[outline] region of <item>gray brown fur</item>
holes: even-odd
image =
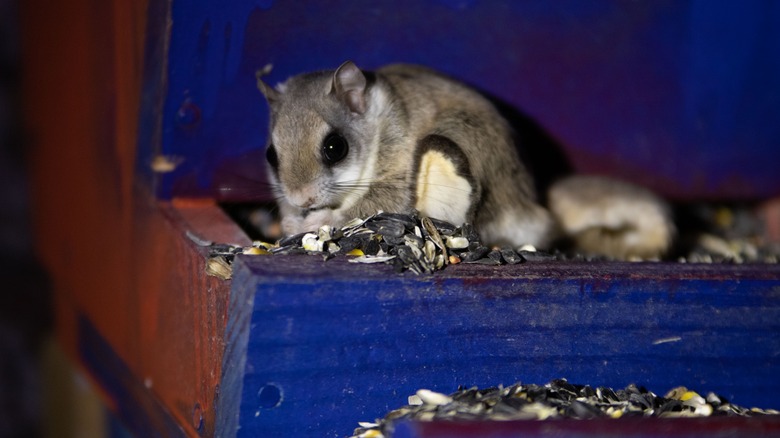
[[[326,223],[337,226],[355,217],[364,217],[378,211],[407,211],[421,204],[415,195],[420,178],[419,153],[421,146],[435,136],[446,138],[461,151],[467,162],[466,166],[453,155],[444,154],[457,170],[455,180],[461,176],[472,190],[463,192],[467,200],[465,219],[475,224],[485,242],[495,244],[547,246],[556,236],[560,228],[566,230],[567,218],[555,213],[557,224],[549,211],[538,204],[531,176],[518,157],[511,129],[492,104],[471,88],[426,68],[408,65],[390,65],[373,73],[361,71],[348,61],[335,71],[309,73],[295,76],[273,90],[258,77],[258,86],[268,100],[271,110],[271,141],[278,155],[278,167],[271,172],[283,219],[283,232],[290,233],[308,231]],[[349,142],[349,153],[341,162],[330,167],[323,164],[321,149],[323,138],[335,129]],[[450,199],[456,199],[455,185],[436,187],[437,173],[432,171],[425,180]],[[435,170],[447,168],[446,162],[433,160]]]

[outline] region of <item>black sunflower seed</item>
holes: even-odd
[[[374,220],[365,224],[366,228],[371,230],[380,235],[384,236],[399,237],[403,236],[405,231],[405,227],[403,223],[391,220]]]
[[[412,264],[418,261],[417,259],[409,246],[400,246],[396,248],[396,252],[398,259],[402,260],[405,264]]]
[[[456,230],[459,229],[455,225],[445,221],[433,218],[430,218],[431,221],[441,234],[446,235],[451,235],[455,234]]]
[[[383,236],[383,240],[389,245],[394,247],[395,246],[404,245],[405,241],[403,236],[396,237],[390,236]]]
[[[550,261],[556,260],[556,256],[552,254],[541,251],[530,251],[520,250],[519,255],[523,257],[523,259],[529,262]]]
[[[406,214],[398,213],[382,212],[375,216],[376,219],[392,221],[403,224],[405,228],[411,231],[417,223],[416,219],[410,215]]]
[[[461,232],[462,236],[467,238],[470,242],[474,242],[481,243],[480,238],[475,229],[474,226],[468,223],[464,223],[461,227]]]
[[[348,253],[355,249],[362,248],[366,241],[365,235],[357,234],[342,238],[338,243],[340,247],[340,253]]]
[[[379,253],[380,247],[378,240],[373,238],[369,238],[363,245],[361,249],[367,255],[375,255]]]
[[[597,407],[577,400],[573,400],[570,405],[568,414],[575,418],[585,419],[589,419],[599,417],[604,415],[601,410]]]
[[[504,262],[501,251],[499,250],[492,250],[487,255],[489,259],[491,259],[499,264],[503,264]]]
[[[505,247],[500,250],[503,258],[508,264],[517,264],[521,263],[526,260],[512,248]]]
[[[283,247],[293,245],[301,245],[303,237],[309,233],[306,232],[284,237],[278,243],[279,247]]]
[[[482,258],[486,256],[490,251],[490,249],[484,246],[477,246],[477,247],[461,254],[462,261],[467,262],[473,262]]]

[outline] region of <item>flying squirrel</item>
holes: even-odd
[[[531,174],[519,157],[512,128],[490,100],[471,87],[428,68],[395,63],[372,72],[362,70],[349,60],[335,70],[298,74],[273,88],[264,82],[259,71],[256,83],[270,106],[270,140],[266,150],[268,173],[278,202],[284,234],[293,234],[314,230],[325,224],[339,226],[356,217],[366,217],[379,211],[406,212],[416,209],[420,214],[457,224],[472,223],[485,244],[517,247],[528,244],[545,249],[558,239],[569,238],[582,251],[617,258],[660,258],[670,247],[675,231],[668,205],[647,189],[603,177],[578,175],[563,178],[552,184],[546,194],[546,207],[540,204]]]

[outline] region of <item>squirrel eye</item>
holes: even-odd
[[[342,136],[333,132],[332,134],[328,135],[323,142],[322,149],[323,158],[326,165],[333,165],[344,159],[348,155],[349,148],[347,140]]]
[[[278,169],[278,157],[273,144],[271,144],[267,147],[266,154],[266,158],[268,162],[274,170]]]

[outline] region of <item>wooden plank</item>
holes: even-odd
[[[146,160],[137,164],[148,171],[136,173],[136,141],[142,135],[145,150],[158,151],[153,127],[138,134],[138,115],[142,99],[149,104],[147,115],[157,119],[154,87],[141,88],[144,66],[150,76],[159,75],[154,85],[161,86],[170,23],[165,12],[168,2],[152,2],[150,25],[155,32],[149,46],[157,49],[144,62],[144,44],[148,2],[80,0],[61,4],[34,0],[20,5],[23,22],[25,115],[31,134],[34,216],[39,254],[53,280],[58,337],[69,356],[93,371],[92,379],[104,383],[102,390],[108,405],[122,412],[147,412],[151,419],[169,417],[188,435],[213,436],[215,425],[215,406],[224,346],[222,342],[230,283],[206,277],[204,251],[185,235],[188,229],[204,238],[247,243],[244,236],[213,202],[159,203],[152,194],[155,178]],[[140,407],[161,406],[164,412],[151,414]],[[123,368],[128,375],[111,375]],[[139,426],[145,422],[124,418]],[[103,339],[103,344],[86,340]],[[113,356],[115,362],[101,360]],[[101,351],[91,349],[105,344]],[[105,383],[124,382],[124,386]],[[156,420],[148,424],[166,424]]]
[[[270,63],[275,67],[267,79],[274,84],[302,72],[335,68],[349,58],[367,69],[398,61],[424,64],[473,84],[530,116],[549,137],[557,140],[578,172],[607,174],[634,181],[676,199],[742,199],[780,196],[780,179],[774,165],[780,161],[780,137],[775,121],[780,118],[780,68],[773,61],[780,50],[780,10],[770,1],[756,1],[736,6],[729,1],[633,2],[610,0],[595,3],[563,0],[554,9],[541,2],[503,2],[394,0],[372,2],[371,7],[335,7],[318,1],[279,2],[244,0],[221,4],[208,0],[172,2],[172,30],[161,146],[164,154],[187,158],[175,172],[163,175],[159,193],[165,196],[216,196],[235,201],[270,196],[264,183],[263,147],[267,138],[267,107],[256,90],[254,72]],[[350,23],[349,30],[335,29],[330,23]],[[524,137],[528,149],[536,139],[532,133]]]
[[[656,418],[627,418],[619,420],[562,420],[540,421],[492,422],[435,422],[401,423],[393,434],[394,438],[534,438],[550,437],[585,438],[607,437],[656,438],[670,437],[687,438],[703,437],[712,438],[726,438],[738,436],[760,438],[780,437],[780,418],[774,417],[712,417],[702,418],[660,419]]]
[[[98,325],[113,330],[112,341],[127,350],[133,342],[132,336],[121,328],[130,324],[124,312],[97,314],[109,301],[124,309],[130,292],[129,283],[113,281],[124,277],[130,262],[133,168],[139,76],[134,76],[142,56],[143,26],[146,1],[136,2],[77,0],[67,4],[33,0],[20,5],[23,32],[24,112],[31,136],[30,140],[33,213],[39,256],[53,278],[58,315],[58,334],[67,345],[75,345],[75,324],[63,324],[67,305],[75,304],[95,310]],[[106,284],[114,284],[110,295],[105,293]]]
[[[36,227],[40,254],[54,281],[58,336],[68,352],[93,371],[112,407],[165,429],[169,419],[187,434],[209,436],[219,433],[286,432],[290,428],[347,434],[358,420],[370,419],[404,402],[406,395],[423,385],[445,391],[457,384],[510,383],[518,379],[547,380],[562,373],[573,379],[619,386],[639,378],[649,385],[688,382],[732,396],[736,402],[763,401],[755,390],[763,382],[776,391],[777,271],[775,267],[659,268],[642,265],[530,265],[503,271],[462,266],[430,278],[399,276],[382,267],[356,267],[337,260],[325,265],[313,258],[239,260],[232,298],[230,284],[203,275],[204,251],[186,236],[187,229],[206,239],[243,243],[243,236],[212,202],[158,202],[154,194],[213,192],[223,182],[235,186],[237,180],[218,176],[223,172],[245,172],[250,183],[261,177],[263,103],[253,91],[253,71],[277,55],[264,36],[285,20],[268,20],[266,11],[247,1],[215,11],[213,2],[178,3],[172,27],[170,1],[151,2],[154,36],[146,46],[153,62],[143,56],[147,2],[76,0],[62,4],[31,0],[22,3],[25,83],[25,112],[31,133]],[[546,82],[549,72],[479,67],[465,72],[454,69],[474,64],[442,59],[432,63],[482,85],[511,83],[518,71]],[[285,62],[274,79],[309,68],[339,64],[352,44],[331,45],[316,57]],[[726,187],[741,195],[776,191],[774,172],[753,181]],[[187,160],[180,173],[158,175],[148,167],[159,154]],[[364,40],[390,49],[383,51],[366,50],[368,65],[383,63],[408,45]],[[569,125],[568,139],[599,131],[586,123]],[[710,193],[725,186],[698,181],[686,187],[692,193]],[[548,102],[547,96],[522,94],[535,86],[512,91],[512,99]],[[414,8],[440,8],[407,3],[408,10],[388,3],[387,11],[415,17]],[[299,6],[279,5],[272,13],[298,17]],[[304,26],[318,40],[337,36]],[[508,75],[502,80],[480,76],[486,70]],[[473,26],[454,26],[471,39]],[[716,171],[735,166],[730,160],[715,165]],[[653,345],[654,341],[676,336],[681,340]],[[447,9],[450,19],[469,19]],[[657,152],[649,155],[655,176]],[[765,156],[765,147],[759,144],[755,156]],[[143,148],[135,163],[139,135]],[[144,120],[136,116],[143,100]],[[775,161],[750,159],[760,166]],[[101,364],[115,364],[105,375]],[[731,141],[720,145],[733,154]],[[492,60],[503,68],[505,58]]]
[[[215,428],[217,392],[221,376],[222,355],[225,348],[224,337],[230,288],[230,282],[207,276],[205,272],[206,261],[205,248],[200,247],[187,236],[189,232],[203,239],[218,240],[224,238],[240,244],[249,244],[248,240],[232,221],[213,203],[183,205],[178,202],[178,209],[165,202],[151,202],[145,209],[142,197],[139,203],[133,270],[133,286],[136,296],[129,311],[135,316],[138,362],[130,362],[132,372],[160,398],[188,433],[212,436]]]
[[[107,279],[98,291],[76,290],[75,300],[58,290],[58,330],[72,333],[73,339],[61,338],[66,350],[88,370],[92,379],[99,385],[107,403],[138,436],[170,436],[170,431],[179,428],[186,435],[214,436],[216,425],[216,410],[220,381],[230,283],[205,275],[206,249],[198,246],[187,235],[187,231],[206,239],[228,239],[245,245],[249,241],[214,203],[178,203],[178,209],[168,203],[149,200],[147,192],[139,192],[136,202],[131,260],[121,278]],[[115,328],[98,325],[106,316],[122,315],[126,324],[118,334]],[[98,309],[92,301],[81,304],[84,295],[97,292],[105,295]],[[116,296],[111,293],[126,284],[130,291],[127,296]],[[130,347],[116,342],[126,336],[136,340]]]
[[[299,434],[343,437],[360,421],[370,421],[406,403],[406,397],[422,387],[449,394],[460,385],[485,387],[518,382],[541,383],[563,376],[576,383],[622,387],[634,382],[661,393],[681,384],[702,392],[714,391],[739,404],[771,408],[780,385],[775,377],[780,370],[776,357],[780,352],[780,266],[692,265],[652,263],[530,263],[495,268],[460,264],[430,277],[394,273],[389,266],[359,266],[338,258],[327,262],[312,256],[242,257],[237,261],[228,331],[234,351],[224,358],[241,366],[226,369],[222,396],[240,405],[237,436]]]
[[[137,436],[150,437],[185,437],[184,428],[178,425],[169,411],[152,393],[147,386],[136,378],[123,360],[117,356],[110,344],[98,332],[88,319],[82,316],[78,320],[78,349],[81,361],[89,372],[92,379],[99,384],[102,392],[110,398],[112,409],[124,423],[125,427]]]

